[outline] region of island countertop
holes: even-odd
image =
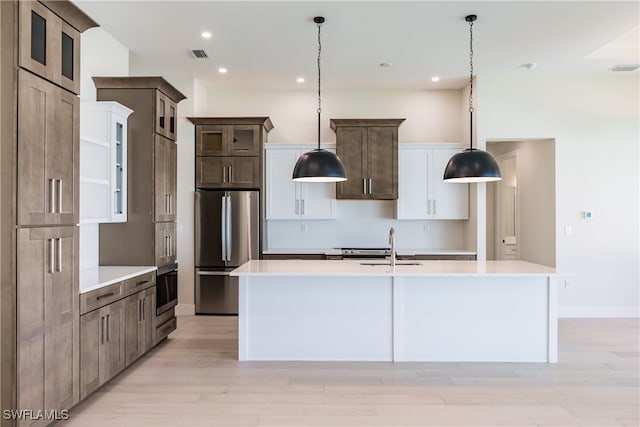
[[[398,261],[394,269],[384,260],[251,260],[231,272],[230,276],[378,276],[488,276],[556,276],[556,269],[523,261],[448,261],[444,260],[432,261]]]

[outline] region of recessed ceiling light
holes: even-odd
[[[218,70],[219,73],[223,74],[227,73],[228,70],[226,69],[228,68],[222,67],[221,66]]]
[[[299,77],[296,79],[297,83],[304,83],[305,81],[305,79],[301,77]]]
[[[388,68],[392,67],[392,63],[384,62],[383,62],[379,64],[379,67],[382,68]]]
[[[201,33],[201,37],[207,39],[211,38],[212,36],[213,35],[209,32],[205,31]]]
[[[430,79],[434,82],[436,82],[440,81],[440,77],[438,76],[434,76]]]

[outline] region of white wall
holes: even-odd
[[[91,76],[129,76],[129,50],[100,27],[96,27],[88,30],[81,34],[80,96],[81,100],[96,100],[96,91]],[[80,235],[79,258],[80,269],[90,268],[98,265],[99,256],[98,251],[99,228],[97,224],[82,224],[80,228]]]
[[[574,77],[480,78],[481,93],[478,100],[481,115],[478,124],[478,140],[505,139],[555,139],[556,177],[556,266],[561,274],[559,299],[560,315],[572,317],[609,316],[639,316],[640,250],[640,175],[639,143],[640,137],[639,110],[640,78],[637,73],[599,78]],[[582,210],[592,210],[595,218],[588,220],[580,218]],[[564,288],[564,278],[570,279],[569,288]],[[571,235],[565,235],[566,226],[571,228]]]

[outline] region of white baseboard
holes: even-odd
[[[640,318],[640,307],[636,305],[634,306],[595,307],[586,307],[564,306],[558,307],[558,317],[561,318]]]
[[[176,316],[188,316],[195,315],[195,304],[178,304],[175,308],[175,312]]]

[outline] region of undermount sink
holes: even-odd
[[[360,262],[360,265],[371,266],[389,266],[391,265],[390,261],[386,260],[388,261],[376,261]],[[421,262],[409,261],[396,261],[396,265],[398,266],[402,265],[403,266],[409,266],[422,265],[422,263]]]

